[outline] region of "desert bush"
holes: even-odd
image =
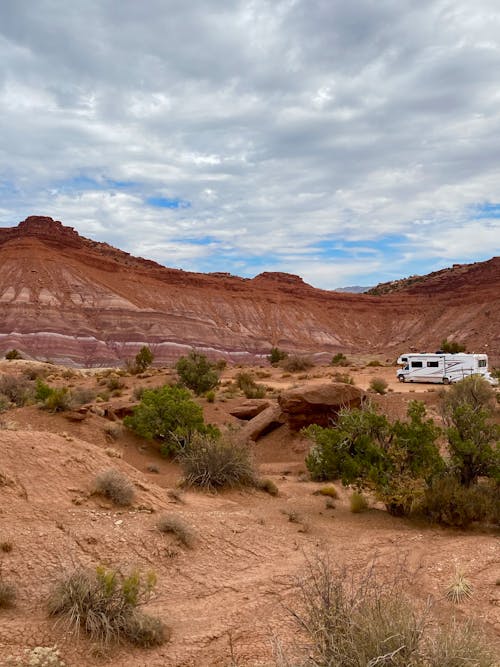
[[[77,388],[71,392],[71,402],[70,400],[72,406],[78,406],[90,403],[95,400],[96,396],[96,392],[92,389],[88,388]]]
[[[377,393],[382,395],[386,393],[388,385],[387,381],[380,377],[373,377],[370,382],[369,386],[371,390]]]
[[[0,413],[4,412],[10,409],[10,408],[12,404],[8,397],[3,394],[0,394]]]
[[[106,386],[108,390],[112,392],[123,389],[126,386],[124,380],[120,376],[112,375],[107,378],[106,382]]]
[[[272,365],[276,365],[280,362],[287,358],[288,355],[289,354],[277,347],[272,347],[269,356],[267,357],[269,361]]]
[[[367,363],[367,367],[381,367],[382,365],[382,363],[378,360],[371,360]]]
[[[477,376],[472,376],[452,385],[449,390],[441,395],[441,403],[443,418],[447,427],[447,434],[452,465],[459,476],[462,484],[468,486],[475,483],[480,476],[490,477],[500,482],[500,425],[492,422],[494,392],[485,380]]]
[[[123,427],[121,423],[117,422],[113,422],[106,424],[103,428],[105,435],[108,440],[115,441],[119,439],[123,432]]]
[[[413,400],[408,406],[407,421],[391,421],[371,408],[341,411],[335,427],[325,428],[315,425],[306,428],[305,433],[312,441],[313,445],[306,459],[306,465],[315,481],[342,479],[345,484],[352,484],[371,491],[383,502],[390,513],[396,515],[408,514],[419,499],[429,481],[443,470],[444,464],[436,444],[439,431],[432,420],[426,420],[425,405]]]
[[[137,645],[145,647],[162,644],[167,638],[166,629],[159,619],[155,619],[141,612],[138,608],[149,600],[156,582],[156,577],[152,572],[145,577],[136,572],[126,576],[115,570],[108,570],[100,567],[95,570],[87,569],[80,569],[62,578],[52,589],[48,602],[48,608],[50,616],[60,616],[65,620],[70,631],[76,634],[83,628],[91,640],[103,646],[107,646],[113,642],[127,640]]]
[[[344,354],[339,352],[333,356],[331,361],[331,365],[336,366],[344,366],[349,365],[347,358]]]
[[[338,498],[338,492],[335,486],[331,485],[327,485],[317,489],[314,493],[314,495],[318,495],[330,497],[336,499]]]
[[[186,547],[190,548],[194,545],[195,539],[195,534],[191,527],[180,517],[174,514],[163,514],[157,519],[156,526],[159,531],[163,533],[171,533]]]
[[[326,557],[308,563],[306,572],[298,581],[296,587],[295,606],[289,610],[307,642],[305,648],[306,657],[300,667],[494,667],[496,662],[485,638],[470,621],[460,625],[455,619],[447,625],[441,623],[437,634],[432,628],[433,621],[428,607],[421,610],[414,606],[404,588],[406,572],[397,572],[393,578],[383,577],[373,567],[361,576],[354,578],[344,570],[331,568]]]
[[[210,490],[216,490],[229,487],[248,486],[254,486],[256,482],[256,475],[250,454],[249,449],[245,446],[222,439],[216,439],[202,435],[194,437],[189,444],[179,455],[179,460],[184,476],[184,484],[191,486],[196,486]]]
[[[235,378],[235,383],[239,389],[243,392],[246,398],[264,398],[266,394],[266,388],[264,385],[256,383],[251,373],[245,372],[239,372]]]
[[[332,379],[334,382],[338,382],[353,385],[355,384],[354,378],[349,374],[347,373],[336,372],[332,375]]]
[[[153,364],[154,356],[151,350],[148,346],[143,346],[140,350],[135,357],[135,370],[138,374],[143,372]]]
[[[14,375],[6,374],[1,376],[0,377],[0,394],[18,407],[24,406],[28,402],[31,400],[33,392],[32,390],[32,386],[25,378],[16,376]]]
[[[4,552],[5,553],[10,553],[13,549],[13,542],[10,540],[1,540],[0,543],[0,551]]]
[[[135,387],[133,390],[132,395],[133,399],[138,401],[142,400],[145,391],[147,391],[147,387]]]
[[[434,479],[426,490],[421,502],[416,511],[432,521],[440,524],[465,528],[474,522],[488,522],[500,524],[500,495],[496,484],[483,482],[467,487],[461,484],[459,480],[453,474],[449,474]]]
[[[466,348],[465,346],[455,341],[448,341],[445,337],[441,342],[440,348],[443,352],[452,354],[457,353],[465,352]]]
[[[368,503],[364,495],[358,491],[354,491],[350,497],[350,509],[352,513],[360,513],[365,511],[369,508]]]
[[[308,370],[314,366],[314,361],[308,356],[290,355],[280,362],[280,366],[286,371],[291,373],[304,371]]]
[[[174,455],[187,446],[195,433],[215,435],[218,431],[213,426],[204,424],[202,408],[194,402],[186,389],[166,385],[158,389],[145,390],[140,404],[133,409],[133,414],[124,419],[124,424],[136,433],[150,440],[155,439],[161,443],[161,451],[165,456]]]
[[[111,468],[101,472],[95,477],[93,487],[93,492],[107,498],[116,504],[122,506],[129,506],[133,502],[135,495],[135,490],[134,486],[127,476],[117,469]]]
[[[61,388],[52,388],[48,397],[43,401],[43,408],[51,412],[62,412],[71,409],[72,405],[72,394],[66,386]]]
[[[208,403],[214,403],[216,395],[214,390],[210,390],[205,393],[205,397]]]
[[[5,359],[10,360],[16,360],[21,359],[23,358],[20,352],[16,349],[12,349],[5,354]]]
[[[279,491],[277,486],[270,478],[266,478],[256,480],[256,487],[260,490],[265,492],[272,496],[279,496]]]
[[[183,385],[195,392],[196,395],[200,395],[211,389],[215,388],[219,382],[219,377],[220,373],[217,368],[217,365],[209,362],[205,355],[192,350],[187,357],[183,356],[178,360],[175,368]]]

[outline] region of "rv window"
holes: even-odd
[[[486,367],[487,365],[487,364],[486,360],[479,360],[478,363],[478,367]]]
[[[428,361],[427,363],[427,367],[431,367],[435,368],[439,367],[439,362],[437,361]]]
[[[406,363],[408,361],[407,357],[401,357],[401,361],[404,363]]]
[[[411,364],[412,368],[422,368],[423,366],[423,362],[421,361],[412,361]]]

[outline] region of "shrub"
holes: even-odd
[[[477,376],[472,376],[454,384],[441,396],[443,417],[447,428],[447,434],[452,463],[463,485],[469,486],[482,476],[494,478],[500,483],[500,425],[490,422],[493,415],[492,403],[494,392],[485,380]]]
[[[277,365],[280,362],[287,358],[288,354],[285,351],[281,350],[277,347],[272,347],[270,353],[268,357],[269,362],[273,365]]]
[[[121,471],[111,468],[101,472],[95,477],[94,484],[94,493],[101,495],[109,499],[116,504],[122,506],[129,506],[133,502],[135,495],[135,488],[131,481]]]
[[[219,382],[219,372],[216,365],[209,362],[205,355],[192,350],[187,357],[183,356],[179,359],[175,367],[179,376],[181,383],[196,393],[196,395],[200,395],[211,389],[215,388]]]
[[[22,356],[20,352],[16,349],[12,349],[5,354],[5,359],[10,360],[15,360],[22,359]]]
[[[333,382],[338,382],[347,384],[354,385],[355,383],[354,379],[350,374],[346,373],[335,372],[332,377]]]
[[[236,375],[235,382],[238,387],[244,394],[246,398],[264,398],[266,394],[266,387],[261,384],[257,384],[251,374],[247,372],[240,372]]]
[[[457,353],[465,352],[466,348],[464,345],[462,345],[455,341],[449,341],[446,339],[442,339],[440,348],[443,352],[452,354]]]
[[[308,356],[289,355],[286,359],[282,360],[280,364],[283,369],[291,373],[295,372],[299,372],[308,370],[314,366],[313,360]]]
[[[179,461],[184,474],[184,484],[192,486],[196,486],[210,490],[215,490],[229,487],[248,486],[254,486],[256,482],[256,475],[248,447],[225,440],[219,440],[208,437],[199,436],[192,439],[189,445],[179,454]]]
[[[364,576],[354,579],[344,570],[332,570],[325,558],[308,564],[307,572],[297,583],[296,604],[290,611],[307,641],[305,661],[300,663],[303,667],[327,666],[360,667],[493,667],[497,664],[485,638],[470,622],[460,624],[454,620],[448,625],[440,623],[438,633],[433,630],[428,610],[416,610],[402,585],[405,573],[397,572],[393,579],[382,578],[373,567]]]
[[[279,495],[279,491],[277,486],[271,479],[266,478],[257,480],[256,485],[258,489],[267,493],[270,495],[275,497]]]
[[[140,350],[135,357],[135,361],[134,370],[137,373],[141,373],[145,371],[149,367],[152,365],[154,358],[153,354],[148,346],[143,346]]]
[[[89,388],[78,388],[71,392],[71,397],[70,402],[72,406],[78,406],[90,403],[95,400],[96,396],[96,392]]]
[[[7,374],[0,376],[0,395],[4,396],[18,407],[24,406],[31,398],[32,394],[32,386],[25,378],[21,378],[13,375]]]
[[[106,381],[106,386],[109,391],[115,391],[123,389],[126,385],[122,378],[115,375],[111,375]]]
[[[214,403],[215,401],[215,391],[213,390],[209,390],[209,391],[205,393],[205,397],[208,403]]]
[[[380,377],[373,377],[370,382],[370,389],[375,392],[379,394],[384,395],[386,392],[388,385],[387,381]]]
[[[348,360],[344,354],[339,352],[340,353],[335,354],[332,359],[331,361],[331,365],[336,366],[345,366],[349,364]]]
[[[473,522],[485,522],[500,523],[500,498],[496,484],[483,483],[466,487],[452,474],[434,479],[426,490],[418,510],[424,516],[437,523],[465,528]]]
[[[52,388],[48,397],[43,401],[43,407],[51,412],[62,412],[68,410],[72,407],[72,397],[71,393],[67,387],[60,388]]]
[[[24,658],[18,658],[8,657],[7,660],[6,667],[66,667],[66,663],[62,659],[59,651],[56,646],[48,647],[40,647],[42,646],[24,650]]]
[[[146,647],[162,644],[167,638],[166,630],[161,622],[139,611],[138,607],[149,600],[156,581],[156,576],[152,572],[144,578],[137,572],[125,576],[115,570],[108,570],[100,567],[95,570],[85,569],[77,570],[61,579],[53,588],[48,601],[49,615],[64,617],[70,631],[76,634],[82,629],[88,634],[91,640],[103,646],[107,646],[113,642],[125,639],[137,645]]]
[[[7,411],[11,406],[11,402],[8,397],[2,394],[0,394],[0,413]]]
[[[331,485],[327,485],[320,488],[314,492],[314,495],[318,495],[330,497],[336,499],[338,498],[338,492],[335,486]]]
[[[103,428],[103,430],[107,439],[111,441],[115,441],[119,439],[123,432],[123,426],[118,422],[107,423]]]
[[[186,389],[166,385],[158,389],[145,390],[140,404],[133,409],[133,414],[124,419],[124,424],[136,433],[150,440],[155,439],[161,443],[161,451],[166,456],[175,454],[185,447],[190,441],[195,433],[209,433],[216,434],[217,430],[213,427],[204,423],[202,408],[194,402]]]
[[[381,367],[382,365],[382,363],[378,360],[372,360],[367,363],[368,368],[369,367]]]
[[[195,539],[195,535],[193,531],[182,518],[174,514],[162,514],[157,521],[156,526],[159,531],[163,533],[172,533],[186,547],[190,548],[194,545]]]
[[[366,511],[368,508],[368,503],[365,497],[362,493],[356,491],[351,494],[350,499],[350,509],[352,513],[360,513]]]
[[[315,425],[306,428],[305,433],[314,443],[306,459],[306,464],[314,481],[341,479],[346,484],[351,484],[373,491],[378,499],[382,501],[390,513],[396,515],[408,514],[413,508],[423,491],[427,482],[442,471],[444,464],[436,444],[439,431],[431,420],[425,420],[425,405],[412,400],[408,408],[408,421],[402,422],[398,420],[392,423],[384,416],[371,409],[342,410],[335,427],[325,428]]]

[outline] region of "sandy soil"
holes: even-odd
[[[107,432],[110,420],[93,413],[78,423],[28,405],[0,415],[5,427],[0,430],[0,543],[12,542],[12,551],[0,551],[1,576],[17,585],[19,601],[13,609],[0,610],[0,662],[30,646],[58,644],[68,667],[87,667],[100,664],[116,667],[192,667],[273,665],[273,643],[277,638],[292,651],[298,636],[286,607],[295,604],[295,578],[304,572],[307,560],[325,552],[333,563],[347,568],[350,573],[360,573],[375,560],[384,572],[406,572],[408,591],[418,604],[432,597],[435,615],[440,622],[453,617],[479,619],[493,645],[498,641],[500,630],[500,548],[497,533],[476,528],[468,531],[437,528],[391,517],[378,504],[362,515],[349,512],[349,490],[338,485],[340,496],[333,509],[327,509],[324,498],[313,494],[321,485],[304,480],[306,443],[283,428],[262,438],[253,448],[259,471],[278,485],[278,498],[256,491],[232,491],[214,495],[186,490],[178,501],[166,492],[178,484],[181,473],[175,464],[162,458],[156,447],[124,430],[112,441]],[[94,566],[100,563],[122,569],[155,570],[159,584],[147,610],[161,617],[173,631],[171,641],[159,648],[147,650],[124,646],[103,657],[94,656],[87,639],[70,637],[63,627],[47,618],[45,603],[48,591],[61,572],[81,564]],[[255,368],[257,380],[275,389],[330,380],[334,372],[350,372],[358,386],[366,389],[373,376],[385,377],[392,392],[375,399],[390,416],[403,416],[407,402],[413,398],[424,400],[431,415],[438,417],[438,387],[427,385],[401,385],[397,381],[394,367],[365,368],[337,368],[325,367],[285,377],[281,369]],[[89,493],[95,473],[111,466],[121,469],[133,480],[138,495],[131,509],[119,509]],[[196,542],[190,550],[154,529],[158,514],[165,511],[177,514],[196,532]],[[207,419],[224,428],[239,423],[228,411],[244,399],[239,395],[222,401],[224,386],[214,404],[200,398]],[[462,569],[475,588],[471,601],[455,607],[443,595],[457,567]],[[122,395],[110,400],[125,403],[136,386],[160,386],[172,373],[155,371],[142,378],[125,377]],[[53,382],[97,389],[98,376],[86,372],[67,380],[54,368]],[[0,372],[20,372],[24,364],[0,362]],[[222,380],[229,383],[240,368],[227,369]],[[148,472],[149,465],[156,464],[158,472]]]

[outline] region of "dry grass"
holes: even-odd
[[[277,486],[271,479],[266,478],[260,479],[256,482],[256,488],[267,493],[272,496],[279,496],[279,491]]]
[[[331,498],[336,499],[338,498],[338,492],[335,486],[330,484],[322,487],[314,491],[314,495],[316,495],[327,496]]]
[[[174,514],[162,514],[157,521],[156,526],[159,531],[163,533],[171,533],[185,546],[189,548],[193,547],[196,540],[195,534],[191,527],[180,517]]]
[[[352,513],[359,513],[363,512],[367,510],[369,506],[367,501],[363,494],[359,492],[353,492],[350,498],[350,509]]]
[[[461,604],[472,597],[473,587],[471,583],[466,579],[464,574],[457,569],[453,579],[446,590],[446,595],[447,599],[456,604]]]
[[[134,486],[127,476],[117,469],[111,468],[99,473],[94,480],[94,493],[105,497],[112,501],[117,505],[124,506],[128,506],[132,504],[135,496],[135,490]]]
[[[84,569],[77,570],[64,577],[54,586],[48,601],[49,614],[63,618],[69,630],[77,636],[82,629],[94,643],[104,647],[121,640],[127,640],[139,646],[146,647],[162,644],[169,636],[162,622],[139,611],[138,607],[148,601],[156,581],[154,575],[148,575],[144,581],[137,572],[125,577],[117,571],[98,568],[96,570]]]

